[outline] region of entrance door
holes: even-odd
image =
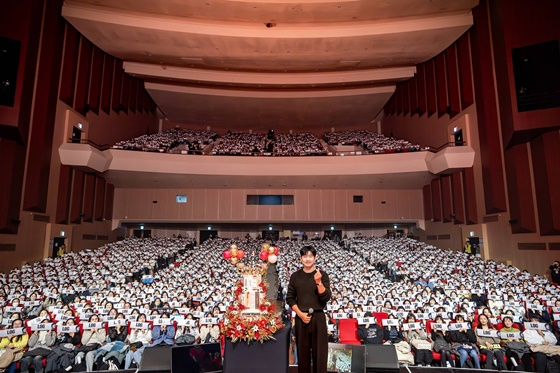
[[[58,251],[61,246],[65,245],[65,241],[66,237],[54,237],[53,242],[53,248],[52,257],[55,258],[57,257]]]
[[[216,230],[200,230],[200,243],[198,244],[202,244],[203,243],[210,238],[216,238],[218,234],[218,231]]]
[[[277,230],[264,230],[261,232],[262,234],[263,239],[272,241],[273,242],[278,241],[279,239],[279,231]]]
[[[75,127],[73,127],[72,134],[72,143],[80,143],[81,141],[82,132],[79,128]]]
[[[462,130],[461,128],[454,133],[454,136],[455,146],[462,146],[464,145],[463,140],[464,142]]]
[[[342,230],[325,230],[324,233],[324,235],[330,238],[330,240],[334,240],[334,237],[337,236],[340,242],[341,239],[342,241]]]

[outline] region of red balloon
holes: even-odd
[[[232,258],[232,254],[231,254],[230,250],[225,250],[222,255],[223,255],[223,257],[227,260],[231,259]]]
[[[242,258],[243,258],[245,254],[243,250],[238,250],[237,253],[237,258],[241,259]]]
[[[274,255],[278,255],[279,251],[278,247],[275,246],[274,249]]]
[[[259,255],[260,259],[263,259],[261,260],[266,261],[268,259],[269,253],[264,251],[261,251]]]

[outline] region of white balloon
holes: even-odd
[[[268,257],[268,259],[269,263],[273,264],[277,262],[277,256],[273,254],[270,254]]]

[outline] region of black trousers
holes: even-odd
[[[296,332],[296,339],[298,359],[298,373],[327,373],[328,338],[325,314],[323,312],[314,313],[309,324],[304,324],[300,318],[296,316],[295,324]],[[311,371],[311,358],[313,358],[313,371]]]

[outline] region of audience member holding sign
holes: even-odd
[[[461,314],[457,314],[455,317],[455,324],[450,324],[450,329],[449,336],[452,343],[452,350],[458,354],[460,358],[460,367],[463,367],[470,355],[476,369],[480,369],[480,362],[478,356],[478,350],[476,344],[477,339],[474,332]]]
[[[501,345],[497,330],[490,323],[488,318],[484,313],[478,316],[478,323],[476,331],[477,342],[480,350],[480,353],[486,356],[485,369],[492,369],[493,365],[496,365],[499,370],[507,370],[507,367],[504,358],[505,351]]]
[[[10,373],[15,373],[16,369],[16,362],[20,360],[24,353],[23,351],[27,345],[29,337],[25,330],[22,319],[18,318],[13,321],[10,329],[5,329],[1,331],[3,335],[0,344],[0,350],[4,349],[3,353],[0,357],[0,369],[5,369],[5,372]]]

